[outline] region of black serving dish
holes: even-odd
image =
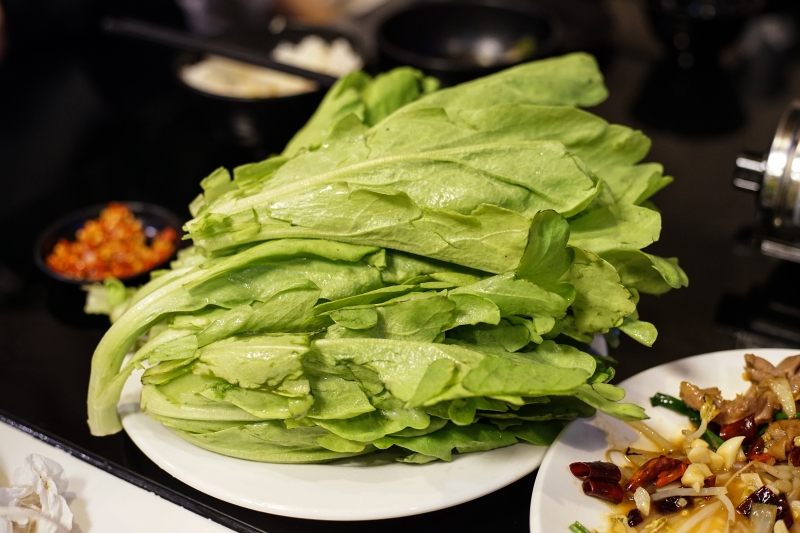
[[[313,91],[294,95],[265,98],[242,98],[218,95],[200,90],[184,82],[181,75],[182,68],[203,58],[200,54],[185,52],[177,54],[174,66],[175,77],[178,83],[190,96],[205,115],[217,139],[246,147],[260,150],[265,156],[274,153],[279,153],[296,132],[308,121],[322,100],[327,89],[321,87]],[[238,45],[262,51],[272,50],[281,42],[299,43],[305,36],[316,35],[329,43],[343,37],[366,64],[366,54],[359,43],[345,34],[331,29],[294,25],[290,23],[278,31],[267,31],[239,34],[222,38]]]
[[[451,1],[425,1],[389,15],[380,25],[377,36],[381,65],[384,69],[402,65],[409,65],[438,78],[445,87],[493,73],[516,64],[553,55],[558,50],[562,32],[558,19],[545,8],[532,2],[527,3],[498,0],[473,0]]]
[[[54,222],[41,233],[35,242],[33,258],[46,283],[48,308],[54,316],[63,322],[76,326],[105,328],[109,326],[108,317],[100,315],[86,315],[83,310],[86,299],[86,294],[81,287],[94,282],[65,276],[51,269],[46,263],[46,259],[60,239],[74,240],[76,233],[87,220],[95,219],[108,204],[99,204],[75,211]],[[152,235],[171,226],[181,236],[183,222],[177,215],[158,205],[141,202],[120,202],[127,206],[141,223],[146,235]],[[172,256],[150,269],[137,274],[119,279],[127,286],[136,287],[149,281],[151,271],[167,267],[169,262],[174,259],[180,246],[180,240]]]

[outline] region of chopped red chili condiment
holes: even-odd
[[[83,227],[76,232],[76,241],[60,239],[45,262],[53,270],[65,276],[88,281],[99,281],[109,277],[122,278],[129,277],[147,271],[168,259],[175,252],[178,235],[175,229],[167,227],[150,238],[143,231],[142,224],[124,204],[112,202],[100,214],[99,218],[86,221]]]

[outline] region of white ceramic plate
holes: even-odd
[[[570,424],[551,446],[542,464],[536,479],[532,497],[530,520],[531,533],[568,533],[568,527],[577,520],[590,529],[605,530],[610,507],[602,501],[583,494],[580,481],[569,473],[568,465],[573,462],[604,460],[606,451],[611,446],[618,447],[632,446],[652,448],[652,444],[640,437],[625,424],[602,413],[598,413],[591,418],[578,420]],[[650,419],[646,423],[668,438],[678,437],[681,430],[690,426],[687,418],[663,408],[650,407],[649,399],[658,391],[678,398],[680,381],[688,381],[703,388],[717,386],[726,398],[747,390],[749,383],[742,379],[745,353],[754,353],[775,364],[788,356],[797,354],[799,350],[773,349],[748,349],[717,352],[687,358],[653,368],[633,376],[620,384],[627,392],[626,400],[646,407]]]
[[[456,505],[480,497],[512,483],[531,472],[541,464],[546,448],[523,443],[495,450],[454,456],[453,462],[435,462],[422,465],[412,465],[389,462],[378,464],[372,454],[328,465],[285,465],[253,462],[220,455],[192,445],[142,413],[138,407],[141,388],[138,374],[128,380],[119,406],[123,427],[134,442],[148,457],[163,469],[185,483],[207,494],[236,505],[268,513],[299,518],[334,520],[363,520],[392,518],[428,512]]]

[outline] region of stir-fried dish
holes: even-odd
[[[752,383],[748,391],[731,399],[725,399],[716,387],[702,389],[688,382],[680,383],[680,399],[659,393],[651,398],[651,405],[665,407],[689,417],[695,428],[684,431],[681,442],[672,443],[641,422],[631,424],[658,446],[656,451],[630,448],[609,450],[604,461],[570,464],[571,473],[582,480],[584,493],[614,503],[609,533],[783,533],[800,531],[800,494],[800,421],[797,416],[796,400],[800,397],[800,355],[789,357],[776,366],[753,354],[746,354],[744,377]],[[589,531],[576,522],[571,529],[577,533]]]

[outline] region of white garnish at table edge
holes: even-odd
[[[61,466],[57,462],[37,454],[31,454],[26,457],[24,464],[15,470],[12,479],[12,486],[7,488],[0,487],[0,508],[20,508],[34,511],[60,524],[69,531],[72,527],[73,515],[63,495],[67,489],[68,481]],[[0,533],[10,533],[15,530],[12,525],[25,526],[28,518],[10,518],[0,515]],[[36,529],[37,533],[56,533],[56,526],[48,522],[39,522]]]

